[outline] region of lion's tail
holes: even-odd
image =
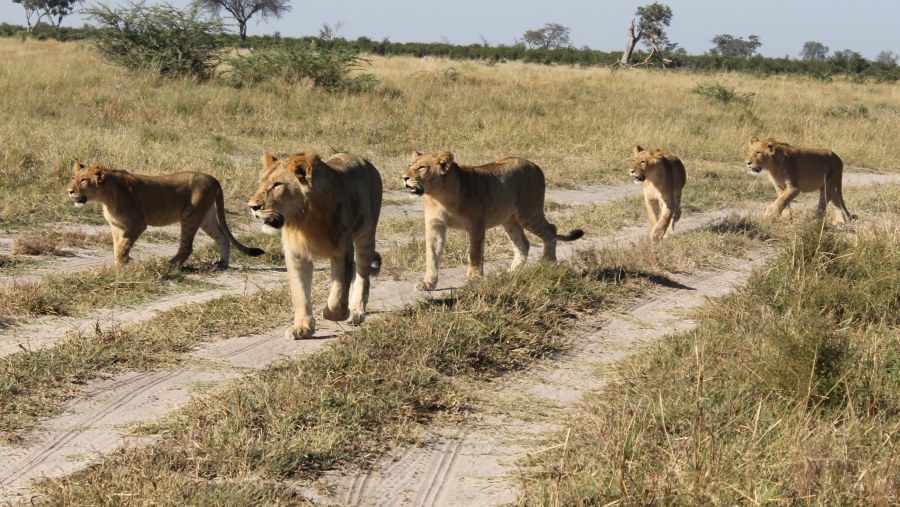
[[[584,231],[580,229],[574,229],[565,235],[561,235],[557,234],[555,238],[559,241],[573,241],[583,237]]]
[[[379,275],[382,265],[382,258],[379,252],[374,252],[372,263],[370,267],[370,275],[375,276]]]
[[[226,221],[224,203],[224,195],[220,188],[216,198],[216,209],[217,219],[220,229],[228,238],[232,245],[244,254],[253,257],[259,256],[265,253],[265,251],[259,248],[248,247],[242,244],[234,237],[229,228]]]

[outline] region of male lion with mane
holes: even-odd
[[[75,162],[73,176],[67,189],[76,206],[82,206],[89,201],[96,201],[103,205],[103,214],[111,228],[112,232],[116,265],[123,265],[131,260],[129,254],[135,242],[148,226],[164,226],[180,222],[181,230],[179,249],[169,262],[175,265],[182,265],[192,252],[193,241],[198,229],[202,229],[217,243],[220,253],[219,268],[228,268],[231,244],[247,256],[258,256],[266,252],[258,248],[248,248],[234,238],[225,220],[223,191],[217,179],[210,175],[197,172],[185,172],[157,176],[139,175],[97,164],[88,167]]]
[[[674,228],[681,215],[681,198],[686,179],[686,173],[684,165],[678,157],[665,155],[661,150],[646,151],[639,145],[634,148],[634,157],[630,172],[635,182],[642,185],[645,204],[651,227],[651,239],[656,242],[674,232]]]
[[[749,141],[749,152],[745,162],[749,171],[755,174],[760,173],[763,169],[767,171],[776,191],[777,199],[767,208],[765,216],[772,219],[781,216],[788,219],[792,217],[790,203],[802,192],[820,192],[816,215],[823,216],[827,202],[831,202],[837,209],[836,218],[838,222],[845,223],[857,217],[848,211],[842,196],[842,181],[843,163],[839,156],[829,150],[794,147],[788,144],[777,141],[771,137],[761,140],[753,136]]]
[[[435,154],[424,154],[413,152],[409,165],[402,176],[407,190],[416,195],[424,195],[424,210],[426,229],[426,272],[423,280],[416,285],[417,290],[433,291],[437,285],[440,259],[445,241],[446,228],[466,230],[469,238],[468,278],[483,276],[483,245],[487,229],[502,225],[514,247],[514,257],[510,271],[524,263],[528,255],[529,243],[524,233],[525,229],[542,239],[543,245],[543,258],[556,261],[556,241],[573,241],[583,236],[583,231],[577,228],[566,235],[558,235],[556,226],[548,222],[544,214],[545,181],[543,171],[533,162],[519,158],[504,158],[488,164],[477,166],[458,165],[450,152]]]
[[[349,318],[352,325],[363,323],[370,287],[370,277],[380,272],[381,256],[375,251],[376,231],[382,200],[382,181],[377,169],[367,160],[347,154],[336,154],[323,162],[318,153],[300,152],[279,160],[266,152],[262,158],[262,170],[257,191],[248,203],[255,217],[260,218],[268,228],[281,230],[286,264],[294,309],[294,325],[285,331],[288,339],[310,338],[315,333],[315,320],[312,315],[311,290],[314,256],[328,257],[331,262],[331,291],[322,315],[326,320],[339,321]]]

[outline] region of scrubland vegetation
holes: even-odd
[[[670,274],[712,265],[765,243],[784,250],[770,268],[760,271],[745,290],[702,308],[696,331],[671,337],[598,375],[615,381],[584,403],[584,410],[547,446],[557,448],[523,464],[522,503],[540,505],[759,503],[891,503],[900,490],[897,458],[900,380],[898,229],[900,192],[890,188],[845,189],[845,200],[861,220],[847,229],[831,229],[801,211],[791,225],[738,217],[670,239],[661,250],[642,243],[616,250],[589,252],[570,264],[536,266],[470,284],[448,297],[382,316],[309,357],[282,362],[208,395],[144,431],[160,436],[152,446],[115,453],[81,473],[45,482],[39,501],[49,504],[292,504],[302,502],[293,486],[332,468],[345,469],[367,463],[392,445],[416,443],[430,422],[457,423],[471,406],[471,387],[548,358],[567,347],[573,317],[624,305]],[[633,144],[662,149],[681,157],[688,170],[684,215],[722,209],[759,211],[774,198],[770,182],[743,174],[747,138],[770,135],[795,145],[828,147],[841,155],[849,172],[900,173],[891,149],[900,131],[900,91],[894,84],[805,78],[550,66],[365,55],[378,85],[364,93],[330,92],[308,81],[269,80],[247,86],[211,79],[201,82],[130,73],[105,63],[87,43],[0,39],[0,192],[0,227],[26,238],[74,224],[105,224],[96,206],[73,209],[64,190],[74,160],[152,174],[192,169],[213,174],[223,183],[230,222],[246,228],[245,202],[255,187],[262,152],[346,151],[367,157],[380,169],[387,188],[397,189],[409,152],[451,150],[459,162],[482,163],[510,154],[530,158],[543,168],[552,187],[626,183]],[[6,356],[0,366],[0,430],[6,442],[21,442],[40,419],[56,413],[78,385],[99,376],[178,364],[196,344],[284,325],[290,313],[286,288],[236,295],[167,312],[143,323],[68,337],[51,348]],[[194,284],[184,273],[145,260],[118,274],[103,268],[47,279],[38,286],[9,285],[0,295],[0,322],[46,313],[74,313],[120,300],[124,293],[151,298],[135,287]],[[601,206],[556,206],[550,213],[561,230],[579,226],[600,237],[646,221],[639,197]],[[396,242],[382,250],[387,274],[415,277],[422,264],[421,225],[395,219],[380,228]],[[503,234],[494,234],[486,250],[489,259],[507,259],[511,252]],[[465,241],[451,234],[444,266],[464,262]],[[18,255],[0,258],[0,273],[28,268]],[[249,242],[277,253],[279,241],[255,236]],[[325,280],[317,274],[315,301],[323,299]]]

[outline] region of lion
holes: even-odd
[[[104,216],[112,230],[115,262],[118,267],[131,261],[130,252],[135,242],[148,226],[164,226],[180,222],[181,233],[178,251],[169,261],[173,265],[182,265],[192,252],[194,236],[200,228],[216,242],[220,252],[219,269],[228,268],[231,244],[247,256],[258,256],[265,253],[262,249],[246,247],[235,239],[226,223],[223,192],[219,181],[213,176],[197,172],[185,172],[156,176],[133,174],[125,170],[111,169],[101,164],[87,166],[74,162],[74,173],[67,190],[75,205],[79,207],[92,200],[102,204]]]
[[[382,182],[379,172],[369,161],[353,155],[338,153],[324,161],[315,152],[299,152],[280,160],[266,152],[262,158],[262,170],[257,191],[248,202],[254,216],[263,220],[264,228],[271,232],[280,228],[294,310],[294,324],[285,331],[288,339],[310,338],[315,332],[315,320],[312,314],[311,291],[314,257],[328,257],[331,265],[331,291],[322,315],[326,320],[341,321],[349,318],[351,324],[358,325],[364,322],[370,287],[370,277],[379,274],[382,256],[376,251],[376,230],[382,202]]]
[[[431,291],[437,287],[438,271],[447,228],[465,230],[469,236],[468,278],[483,277],[483,245],[487,229],[502,225],[514,247],[514,257],[509,270],[514,270],[526,261],[530,244],[523,231],[527,230],[542,239],[543,245],[543,258],[556,261],[556,241],[573,241],[583,236],[583,231],[577,228],[565,235],[558,235],[556,226],[548,222],[544,213],[545,181],[543,171],[533,162],[519,158],[504,158],[488,164],[477,166],[457,165],[450,151],[437,154],[423,154],[413,151],[410,163],[402,176],[406,188],[415,195],[424,195],[424,210],[426,230],[426,272],[423,280],[416,285],[416,290]]]
[[[776,191],[776,200],[767,208],[765,216],[769,218],[781,217],[791,219],[790,203],[802,192],[813,192],[818,190],[820,194],[816,214],[819,218],[824,214],[827,202],[831,202],[837,209],[836,220],[842,224],[857,218],[848,211],[842,196],[842,181],[843,163],[838,155],[829,150],[794,147],[788,144],[779,142],[770,137],[762,140],[752,136],[749,141],[749,151],[746,161],[746,165],[749,171],[755,174],[760,173],[763,169],[767,170]]]
[[[634,148],[634,159],[629,173],[634,179],[635,183],[642,184],[645,204],[651,227],[650,237],[654,241],[658,241],[674,232],[674,228],[681,215],[681,198],[686,179],[686,173],[684,165],[678,157],[666,155],[660,150],[646,151],[639,145]]]

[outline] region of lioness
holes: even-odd
[[[681,215],[681,198],[686,179],[686,173],[684,165],[678,157],[665,155],[661,150],[646,151],[639,145],[634,148],[634,156],[630,174],[634,179],[635,183],[642,184],[645,204],[651,227],[651,240],[656,241],[674,232],[674,228]]]
[[[480,166],[467,166],[455,164],[452,153],[424,154],[413,152],[409,166],[402,175],[406,188],[415,195],[424,195],[424,210],[426,229],[426,272],[423,280],[416,285],[417,290],[434,290],[437,284],[440,259],[445,240],[446,227],[465,230],[469,235],[468,278],[483,276],[483,245],[487,228],[502,225],[514,246],[514,257],[510,269],[514,269],[523,263],[528,255],[529,243],[523,231],[527,230],[542,239],[544,259],[556,261],[556,240],[571,241],[583,236],[583,230],[577,229],[566,235],[558,235],[556,226],[548,222],[544,214],[545,181],[542,170],[535,163],[519,158],[505,158]]]
[[[224,198],[220,183],[211,175],[195,172],[186,172],[157,176],[139,175],[97,164],[88,167],[76,162],[73,176],[68,186],[68,192],[77,207],[89,201],[96,201],[103,205],[103,213],[112,230],[115,261],[118,266],[131,260],[129,254],[135,242],[148,226],[163,226],[181,222],[181,232],[179,249],[169,262],[176,265],[183,264],[192,252],[192,243],[199,227],[218,244],[220,252],[219,267],[225,269],[229,263],[231,243],[245,255],[258,256],[266,252],[258,248],[248,248],[234,238],[226,222],[224,211]]]
[[[766,218],[775,218],[779,216],[791,219],[790,203],[801,192],[811,192],[819,190],[820,196],[816,212],[819,217],[824,213],[828,200],[837,208],[836,220],[843,223],[856,218],[846,208],[842,195],[842,179],[843,163],[839,156],[829,150],[800,148],[768,138],[761,140],[753,136],[749,141],[749,151],[746,161],[747,169],[756,175],[764,169],[768,171],[770,179],[775,187],[777,198],[766,210]]]
[[[336,154],[323,162],[317,153],[301,152],[279,160],[266,152],[263,157],[258,189],[248,203],[255,217],[263,219],[264,226],[281,230],[285,256],[294,309],[294,325],[285,331],[288,339],[310,338],[315,332],[315,320],[312,315],[311,290],[314,256],[328,257],[331,262],[331,291],[322,315],[326,320],[339,321],[349,318],[354,326],[364,321],[370,286],[370,277],[380,272],[381,256],[375,251],[376,231],[382,200],[382,181],[378,170],[367,160],[347,154]]]

